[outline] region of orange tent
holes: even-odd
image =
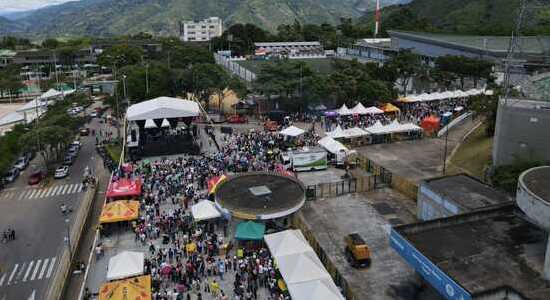
[[[432,115],[423,119],[421,123],[421,126],[427,134],[431,134],[439,130],[440,126],[440,118]]]
[[[399,113],[400,111],[400,109],[394,105],[390,103],[386,103],[386,104],[381,107],[381,108],[384,112],[385,113]]]
[[[122,280],[114,281],[105,283],[101,286],[99,294],[99,300],[121,300],[125,299],[138,300],[152,300],[151,289],[151,278],[150,274],[145,276],[142,276],[130,278]]]
[[[100,219],[100,223],[111,223],[125,221],[129,221],[137,219],[139,214],[139,201],[127,200],[119,200],[107,203],[103,207]]]

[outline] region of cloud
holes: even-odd
[[[45,6],[52,5],[60,4],[66,2],[73,1],[75,0],[0,0],[0,13],[4,12],[17,11],[23,11],[27,10],[40,8]]]

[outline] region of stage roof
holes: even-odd
[[[161,97],[142,102],[129,107],[127,113],[127,119],[130,121],[137,121],[151,119],[163,119],[189,117],[197,117],[200,113],[199,105],[195,102],[187,100],[168,97]]]

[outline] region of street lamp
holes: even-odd
[[[123,88],[124,96],[125,100],[129,99],[127,97],[127,93],[126,80],[127,76],[125,75],[123,75]]]

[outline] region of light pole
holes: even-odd
[[[127,76],[125,75],[123,75],[123,88],[124,96],[125,100],[129,99],[127,97],[127,93],[126,80]]]
[[[65,239],[67,243],[69,252],[69,261],[73,260],[72,259],[72,250],[70,236],[70,221],[67,217],[65,220],[66,226],[66,235]]]

